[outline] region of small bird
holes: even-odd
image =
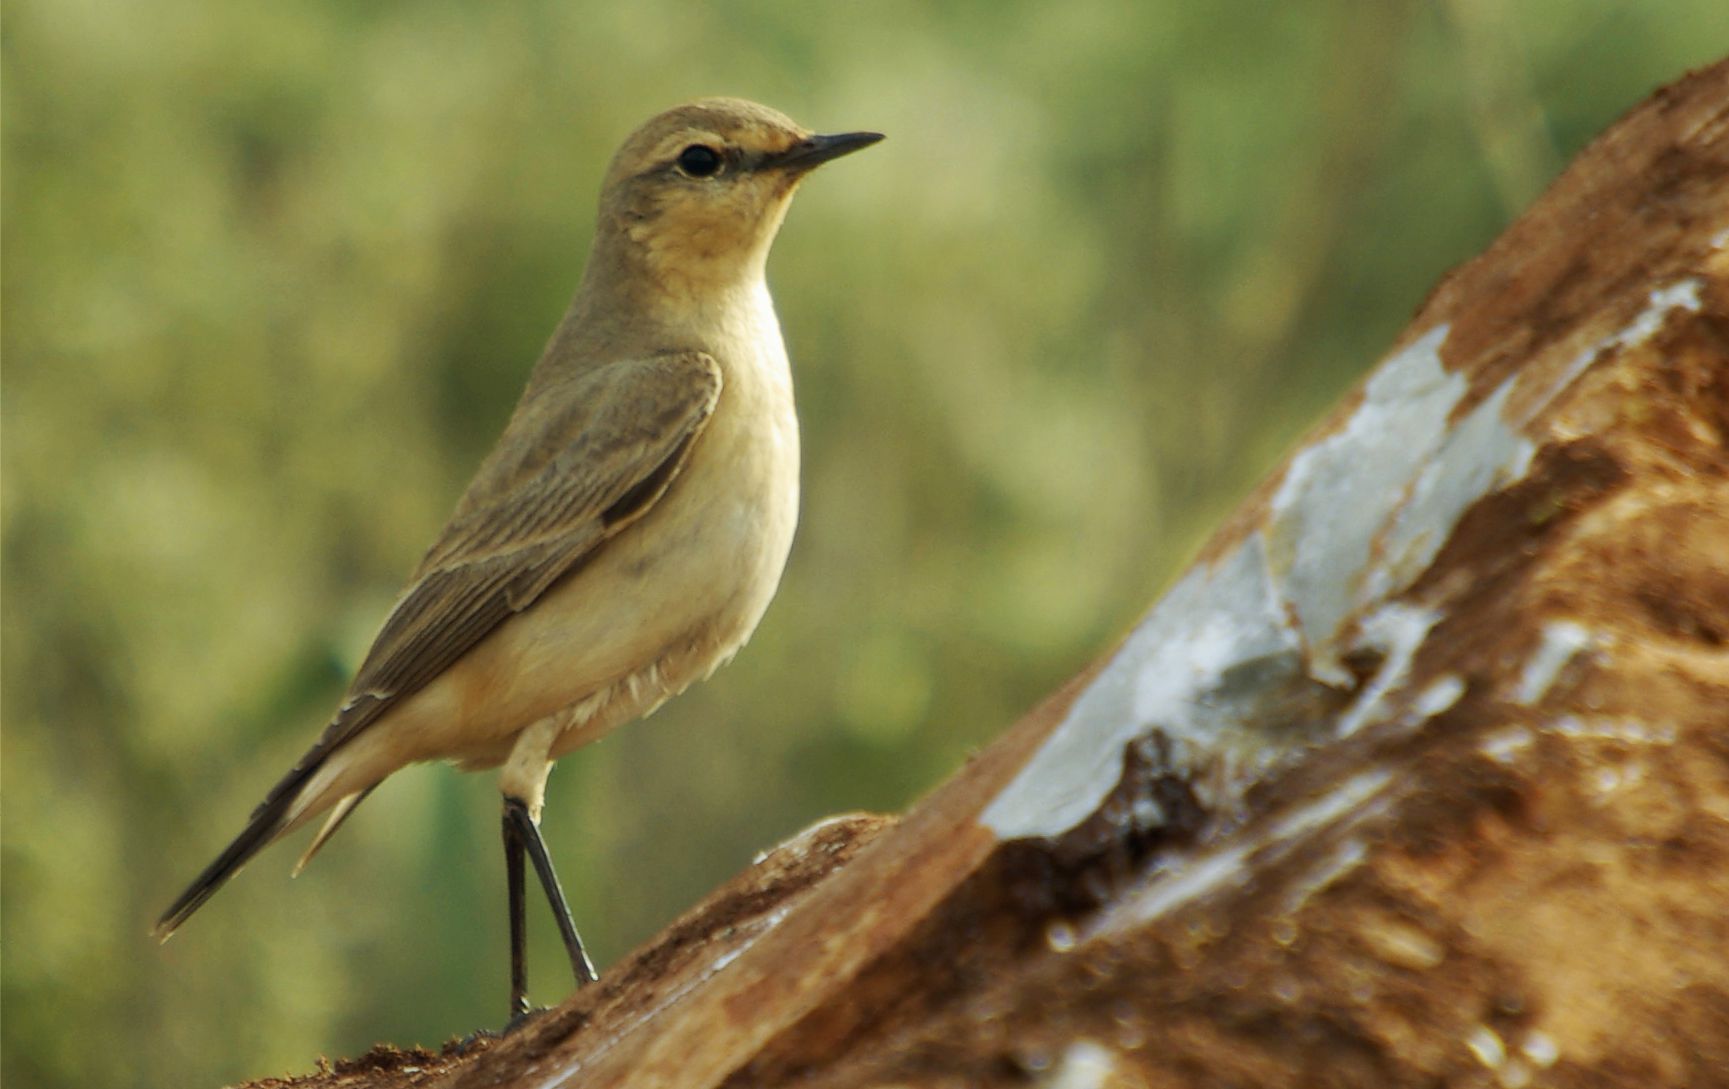
[[[624,142],[606,173],[591,254],[573,301],[545,349],[503,433],[387,617],[339,707],[317,741],[267,795],[241,832],[160,917],[154,934],[164,941],[257,851],[322,814],[325,820],[295,869],[302,868],[380,782],[406,764],[443,759],[470,770],[500,767],[510,934],[510,1022],[526,1015],[524,855],[531,861],[558,923],[579,986],[595,979],[539,831],[545,784],[556,759],[645,714],[728,661],[753,633],[778,585],[794,532],[798,503],[799,438],[789,365],[765,278],[765,260],[798,183],[816,166],[880,141],[878,132],[815,135],[775,110],[740,99],[710,97],[653,117]]]

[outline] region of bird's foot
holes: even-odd
[[[461,1038],[452,1040],[445,1045],[444,1052],[447,1056],[464,1057],[503,1038],[503,1033],[486,1029],[479,1029]]]
[[[525,1005],[513,1013],[499,1034],[500,1037],[509,1037],[525,1026],[547,1013],[550,1008],[545,1006],[529,1007]]]
[[[525,1026],[547,1013],[550,1007],[524,1007],[513,1013],[503,1027],[497,1030],[479,1029],[446,1045],[446,1053],[457,1056],[465,1056],[479,1049],[508,1038]]]

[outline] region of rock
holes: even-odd
[[[1597,140],[1489,250],[1443,280],[1379,367],[1218,532],[1197,562],[1115,652],[1047,701],[896,823],[859,818],[820,826],[728,884],[606,979],[519,1033],[427,1075],[438,1086],[1049,1086],[1729,1085],[1729,390],[1729,61],[1661,90]]]

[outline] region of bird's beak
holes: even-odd
[[[767,158],[762,165],[771,168],[785,170],[795,175],[802,174],[828,161],[875,144],[884,138],[882,133],[868,132],[854,132],[841,134],[810,136],[782,152]]]

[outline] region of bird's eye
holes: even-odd
[[[706,145],[694,144],[681,151],[677,159],[678,168],[686,175],[695,178],[706,178],[715,176],[721,171],[723,160],[719,152]]]

